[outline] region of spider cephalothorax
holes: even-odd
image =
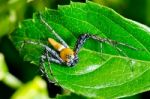
[[[49,43],[55,48],[55,51],[56,49],[59,53],[60,58],[63,60],[63,64],[64,63],[68,66],[73,66],[78,62],[78,58],[76,54],[72,49],[67,46],[65,46],[57,42],[53,39],[52,38],[48,38]]]

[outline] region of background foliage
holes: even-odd
[[[40,69],[35,66],[34,66],[27,62],[22,62],[24,61],[20,58],[18,53],[10,41],[7,36],[7,34],[10,34],[16,27],[18,23],[19,22],[24,19],[27,19],[32,17],[33,12],[43,10],[45,6],[49,8],[57,8],[58,3],[59,4],[69,4],[70,0],[59,1],[61,0],[44,0],[46,1],[40,0],[0,0],[0,52],[3,53],[0,57],[3,57],[3,55],[4,55],[6,63],[5,63],[3,58],[1,58],[0,63],[0,65],[5,66],[0,70],[4,69],[3,75],[8,74],[6,73],[12,74],[10,78],[14,78],[13,80],[15,81],[14,85],[7,83],[11,81],[7,80],[9,81],[0,78],[1,82],[0,83],[0,93],[4,94],[0,94],[0,98],[10,98],[12,95],[12,99],[18,92],[20,96],[22,92],[23,91],[16,92],[14,95],[14,93],[17,89],[22,90],[18,87],[22,86],[22,88],[25,86],[30,86],[29,82],[30,83],[32,79],[34,79],[31,84],[33,83],[42,82],[43,80],[39,78],[35,78],[36,75],[40,75],[39,70]],[[147,25],[150,25],[150,15],[148,11],[149,11],[150,7],[150,1],[148,0],[137,0],[135,5],[135,1],[131,0],[93,0],[93,2],[96,2],[110,7],[117,11],[119,13],[126,17],[137,21]],[[53,85],[54,84],[47,83],[48,85],[48,91],[50,96],[53,97],[58,93],[70,93],[67,91],[62,91],[62,89]],[[39,85],[38,83],[36,87],[32,88],[35,89],[35,92],[41,92],[41,96],[45,95],[43,96],[47,97],[48,96],[46,87],[37,86]],[[143,95],[148,95],[148,91],[147,93],[140,94],[130,98],[135,98],[137,99],[143,97],[145,96]],[[84,0],[72,0],[75,1],[85,2]],[[16,82],[19,86],[15,86]],[[10,76],[8,76],[3,77],[6,78]],[[42,87],[42,90],[38,90],[36,89],[41,89]],[[26,84],[27,83],[27,85],[23,85]],[[44,90],[46,91],[41,91]],[[68,97],[70,96],[65,96]]]

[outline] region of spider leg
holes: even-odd
[[[62,63],[64,62],[60,57],[57,52],[48,47],[45,47],[48,52],[52,54],[52,56],[56,58]],[[51,58],[50,60],[51,60],[56,62],[57,61]]]
[[[103,47],[102,43],[100,43],[100,51],[102,54],[102,47]]]
[[[41,72],[45,75],[49,82],[54,83],[58,81],[56,80],[52,71],[50,62],[48,58],[45,58],[43,57],[44,55],[41,56],[40,68]],[[46,70],[45,67],[46,69],[45,61],[48,61],[48,65],[49,67],[48,71],[52,77],[53,80],[49,79],[49,77],[47,73],[46,74]],[[46,57],[47,57],[47,56],[46,55]]]
[[[75,54],[79,54],[78,53],[80,49],[88,38],[89,38],[88,35],[84,34],[82,35],[80,35],[77,40],[76,43],[74,50]]]
[[[42,73],[45,74],[45,75],[47,78],[49,82],[53,83],[57,83],[58,85],[58,82],[56,78],[54,76],[51,66],[50,62],[59,63],[57,64],[62,64],[62,62],[58,60],[51,56],[49,56],[49,52],[46,48],[45,51],[44,55],[41,56],[41,63],[40,61],[41,67],[40,65]],[[49,79],[48,74],[47,75],[45,71],[47,71],[43,68],[46,68],[45,65],[46,67],[45,62],[46,60],[48,62],[49,70],[48,71],[52,77],[53,80],[51,80]]]
[[[138,50],[138,49],[128,44],[120,42],[117,42],[117,41],[106,38],[102,38],[95,35],[88,34],[88,37],[94,39],[94,40],[98,40],[100,42],[108,43],[109,44],[117,46],[118,45],[126,46],[127,47],[134,50]]]
[[[127,61],[131,63],[132,61],[124,51],[123,53],[123,50],[116,46],[114,47],[116,48],[118,52],[120,52],[126,57],[130,60]],[[132,65],[130,65],[130,68],[133,73],[134,69]]]
[[[75,55],[75,57],[78,53],[81,47],[82,47],[86,40],[90,38],[98,41],[101,43],[101,48],[102,48],[102,43],[107,43],[111,45],[116,48],[116,50],[124,55],[124,56],[129,58],[129,61],[133,61],[131,60],[130,59],[125,52],[122,52],[124,51],[117,46],[118,45],[120,45],[125,46],[129,48],[134,50],[138,50],[138,49],[130,45],[120,42],[115,41],[107,38],[102,38],[95,35],[87,34],[83,34],[81,35],[80,35],[77,41],[74,49]],[[133,67],[129,67],[131,68],[131,71],[133,71]],[[102,53],[102,49],[101,49],[101,53]]]
[[[123,50],[116,46],[114,46],[117,50],[120,54],[121,53],[126,57],[128,57],[126,53],[124,52],[123,51]]]
[[[48,60],[50,61],[58,64],[62,64],[62,62],[52,57],[48,57],[47,56]],[[46,59],[46,56],[43,55],[42,58],[45,59],[45,57]]]
[[[104,42],[104,39],[103,39],[99,37],[100,38],[94,38],[99,36],[88,34],[82,34],[78,37],[78,41],[77,39],[76,44],[74,50],[75,54],[77,54],[78,53],[80,49],[83,45],[87,39],[91,38],[97,40],[101,43]],[[94,36],[96,37],[93,37]],[[101,46],[102,46],[102,45],[101,44]],[[102,53],[102,50],[101,51]]]
[[[46,45],[43,44],[38,42],[39,43],[32,41],[31,41],[27,40],[29,41],[24,41],[24,44],[22,44],[23,46],[22,47],[26,44],[30,44],[37,45],[42,47],[47,51],[54,57],[60,61],[62,64],[63,62],[63,61],[60,57],[57,52]]]
[[[43,74],[46,74],[44,75],[48,78],[48,76],[45,71],[45,67],[46,69],[45,65],[45,61],[49,62],[48,63],[50,75],[52,75],[52,76],[54,80],[54,81],[58,82],[57,81],[54,76],[51,68],[50,62],[53,62],[59,64],[63,64],[64,63],[62,59],[59,57],[58,53],[49,47],[41,43],[39,43],[32,41],[24,41],[24,42],[21,47],[22,47],[26,44],[40,45],[41,46],[44,48],[44,54],[41,56],[40,61],[40,69]],[[51,82],[54,83],[53,81],[50,81],[50,79],[48,79],[50,83]],[[51,56],[49,56],[50,53]]]
[[[59,41],[67,48],[69,47],[65,41],[59,36],[49,24],[42,18],[41,14],[39,14],[41,22],[46,26],[48,30],[52,32],[52,34],[54,34]]]
[[[100,52],[101,54],[100,55],[103,61],[104,60],[105,60],[102,56],[102,52],[103,52],[102,48],[103,46],[101,41],[100,44]]]
[[[131,49],[137,50],[138,49],[130,45],[120,42],[115,41],[107,38],[102,38],[96,35],[88,34],[81,34],[78,39],[75,46],[74,51],[76,55],[79,51],[81,47],[82,47],[86,40],[90,38],[98,41],[102,43],[107,43],[114,46],[119,45],[125,46]]]

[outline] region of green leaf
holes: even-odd
[[[56,99],[88,99],[88,98],[83,96],[72,93],[68,94],[70,95],[57,95]]]
[[[0,53],[0,80],[4,79],[5,75],[8,73],[8,69],[4,59],[4,57],[2,53]]]
[[[36,77],[32,80],[34,81],[31,81],[19,88],[11,97],[11,99],[48,99],[49,98],[48,95],[46,87],[46,85],[45,81],[43,81],[40,77]]]
[[[125,43],[138,49],[139,50],[134,50],[125,46],[116,46],[122,50],[121,52],[117,51],[116,47],[103,43],[102,49],[99,42],[92,40],[88,40],[80,51],[79,54],[79,63],[72,68],[66,66],[60,65],[53,63],[49,66],[45,61],[45,72],[52,81],[52,77],[50,71],[50,66],[54,76],[60,86],[71,91],[88,97],[105,98],[117,98],[124,97],[150,90],[150,41],[150,29],[142,24],[132,21],[121,16],[111,9],[91,2],[86,3],[72,3],[69,5],[59,6],[57,10],[47,9],[42,12],[42,16],[45,21],[64,39],[71,48],[73,48],[77,39],[79,35],[85,33],[96,34],[101,37],[110,39],[115,40],[119,42]],[[16,47],[24,58],[25,61],[29,61],[39,66],[39,61],[42,54],[45,49],[38,45],[28,44],[24,44],[23,41],[32,41],[45,44],[49,46],[47,39],[50,37],[56,39],[41,21],[38,14],[34,14],[33,19],[29,19],[22,22],[19,27],[11,36],[11,38]]]
[[[22,82],[20,80],[10,73],[9,72],[6,64],[4,58],[3,54],[0,53],[0,81],[1,81],[7,85],[8,86],[12,88],[16,88],[15,89],[21,86],[22,84]]]

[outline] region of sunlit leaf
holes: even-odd
[[[3,54],[0,53],[0,81],[4,82],[6,85],[12,88],[17,88],[21,86],[22,84],[22,82],[13,75],[10,73],[9,72],[5,61],[4,58]]]
[[[20,88],[12,95],[11,99],[48,99],[48,94],[46,88],[46,83],[39,77],[35,77],[37,78],[33,79],[33,81],[29,82],[28,83],[24,85]]]

